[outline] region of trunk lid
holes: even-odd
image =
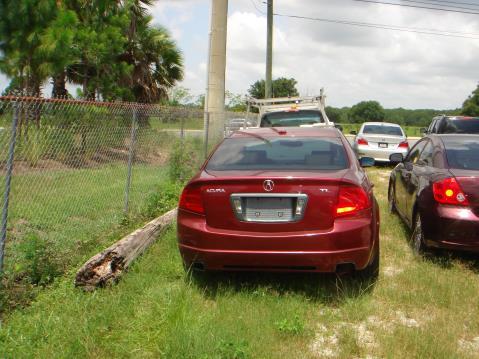
[[[393,136],[374,134],[362,134],[361,137],[368,141],[369,146],[376,148],[380,148],[380,144],[387,144],[388,149],[389,148],[393,148],[393,149],[397,148],[400,143],[406,140],[406,138],[402,136]]]
[[[479,171],[466,170],[458,169],[450,169],[451,174],[454,176],[464,192],[465,195],[472,207],[479,209]]]
[[[202,184],[202,194],[206,215],[207,225],[216,228],[244,231],[267,232],[280,232],[330,229],[334,223],[333,213],[337,200],[338,190],[344,176],[348,170],[339,171],[311,172],[297,172],[293,173],[267,171],[267,172],[250,171],[234,172],[204,172],[199,180]],[[301,216],[293,217],[300,198],[307,198]],[[234,198],[240,198],[243,212],[247,218],[239,216],[234,202]],[[265,181],[273,181],[273,189],[269,191],[265,188]]]

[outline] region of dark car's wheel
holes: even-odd
[[[413,231],[411,239],[412,246],[414,250],[417,254],[422,254],[426,251],[427,247],[426,247],[424,234],[422,224],[421,217],[419,213],[415,215],[415,217]]]
[[[388,197],[388,207],[389,213],[393,214],[396,213],[395,194],[393,183],[391,182],[389,186]]]

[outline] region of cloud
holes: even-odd
[[[339,106],[350,105],[362,100],[373,99],[378,100],[387,107],[438,108],[457,108],[475,87],[479,78],[475,63],[479,55],[479,41],[402,32],[357,27],[281,17],[275,17],[274,60],[274,76],[295,77],[300,91],[315,95],[323,85],[329,94],[328,103]],[[377,23],[420,28],[437,28],[451,31],[479,33],[479,25],[470,16],[387,6],[368,5],[339,0],[334,2],[313,0],[294,1],[282,0],[275,8],[276,13]],[[253,6],[243,5],[237,9],[233,6],[229,16],[227,87],[234,92],[244,93],[251,83],[264,76],[266,25],[265,16],[256,12]]]

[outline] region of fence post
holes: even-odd
[[[9,200],[11,185],[11,180],[14,162],[14,156],[16,140],[16,135],[18,123],[18,117],[19,113],[18,108],[18,104],[14,101],[14,109],[9,148],[6,171],[5,188],[2,212],[1,223],[0,248],[0,274],[3,274],[4,254],[5,244],[7,232],[7,224],[8,214]]]
[[[127,179],[126,183],[125,192],[124,213],[127,217],[129,210],[129,195],[131,182],[132,168],[135,154],[136,136],[138,122],[137,117],[137,109],[134,107],[133,112],[131,127],[130,143],[128,163]]]
[[[206,112],[205,127],[204,146],[204,158],[206,159],[208,155],[208,147],[209,129],[209,121],[210,117],[209,116],[209,112]]]
[[[185,123],[185,119],[183,114],[181,114],[180,123],[180,138],[183,143],[185,132],[184,134],[185,128],[184,130]]]

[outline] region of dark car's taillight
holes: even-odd
[[[338,196],[338,201],[335,210],[335,216],[338,217],[346,216],[354,214],[360,211],[371,207],[370,199],[368,195],[362,187],[361,187],[351,185],[347,186],[340,186]]]
[[[399,144],[399,148],[402,148],[409,149],[409,145],[408,141],[404,141]]]
[[[185,187],[181,195],[179,204],[179,208],[199,214],[205,214],[201,190],[201,187],[193,185],[194,186],[189,186]]]
[[[433,190],[434,198],[438,203],[443,204],[457,205],[464,206],[468,206],[469,202],[466,197],[462,189],[459,184],[455,178],[447,178],[433,183]]]

